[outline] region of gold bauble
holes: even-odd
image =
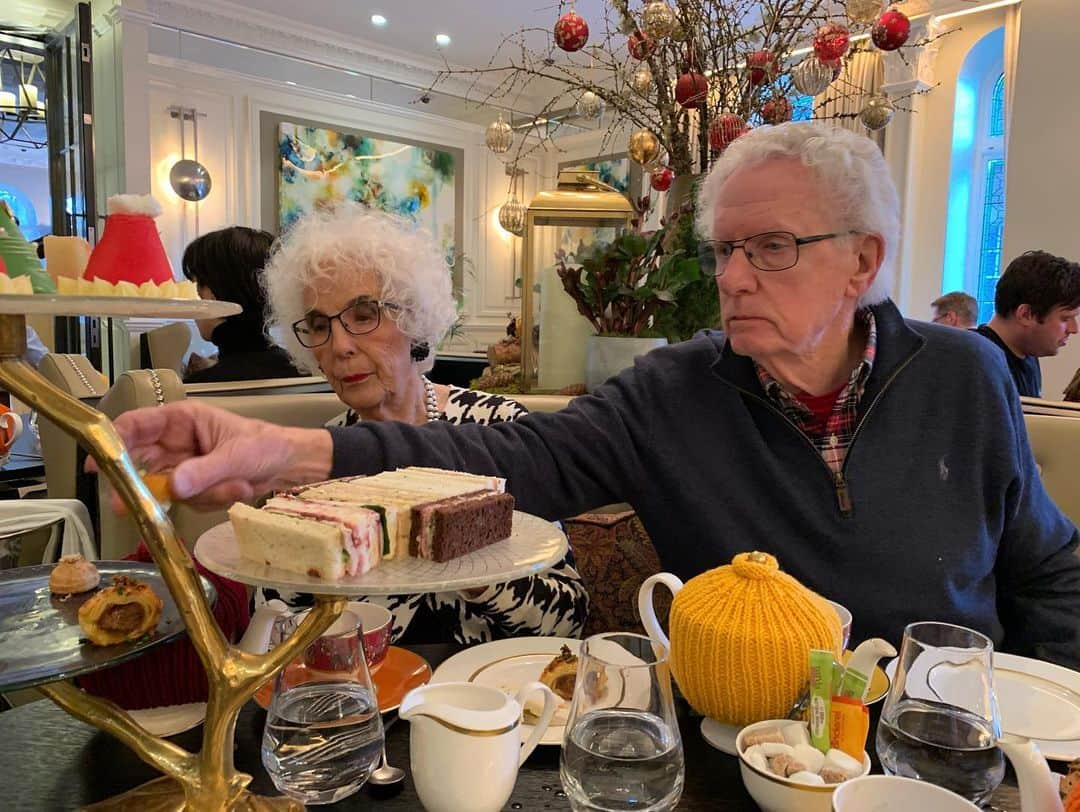
[[[641,64],[633,73],[630,80],[630,85],[637,94],[643,97],[649,96],[653,89],[654,81],[651,70],[647,64]]]
[[[895,112],[895,107],[887,96],[878,94],[870,98],[859,114],[859,121],[868,129],[874,131],[884,129],[891,121]]]
[[[651,0],[645,6],[642,13],[642,29],[647,35],[655,40],[659,40],[669,35],[677,22],[675,13],[669,5],[663,0]]]
[[[497,121],[491,123],[486,130],[485,142],[488,148],[493,152],[497,154],[506,153],[510,148],[513,142],[513,131],[510,125],[504,121],[501,112]]]
[[[670,39],[677,42],[685,42],[688,38],[687,30],[680,19],[676,16],[671,32],[669,34]]]
[[[876,21],[882,12],[883,6],[882,0],[847,0],[846,5],[846,12],[847,16],[851,22],[859,24],[870,24]]]
[[[521,236],[524,230],[525,223],[526,207],[512,193],[505,203],[500,208],[498,214],[498,220],[501,227],[505,230],[517,236]]]
[[[656,136],[648,130],[643,129],[635,132],[631,135],[629,143],[629,156],[638,164],[644,166],[650,164],[660,155],[660,143]]]
[[[576,108],[579,115],[585,118],[597,118],[601,113],[603,109],[603,101],[597,94],[587,89],[579,99]]]

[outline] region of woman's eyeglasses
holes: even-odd
[[[776,231],[754,235],[740,240],[728,241],[718,240],[702,241],[699,245],[699,259],[702,273],[714,276],[721,276],[736,249],[742,249],[752,266],[762,271],[771,272],[786,270],[795,266],[799,259],[799,246],[857,233],[853,231],[822,234],[800,237],[790,232]]]
[[[302,345],[309,348],[321,346],[330,340],[333,320],[338,320],[348,333],[358,336],[370,333],[377,329],[381,321],[382,311],[400,312],[401,308],[397,304],[364,298],[358,298],[348,306],[336,314],[328,315],[317,313],[310,313],[291,325],[293,333]]]

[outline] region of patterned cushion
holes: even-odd
[[[645,578],[662,570],[654,547],[641,522],[633,510],[616,513],[586,513],[563,521],[577,564],[577,568],[590,595],[590,610],[584,631],[585,636],[602,632],[625,631],[644,633],[637,610],[637,592]],[[671,598],[665,589],[657,589],[655,595],[658,616],[665,627]]]

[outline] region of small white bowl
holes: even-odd
[[[763,812],[831,812],[833,791],[842,784],[820,786],[801,784],[756,768],[748,763],[744,756],[745,749],[743,742],[747,734],[766,728],[774,728],[795,723],[790,720],[768,720],[749,725],[741,729],[736,740],[736,749],[739,757],[742,780],[748,792]],[[862,776],[868,774],[871,768],[869,756],[864,751]]]

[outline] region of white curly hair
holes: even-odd
[[[284,346],[296,366],[312,373],[319,369],[313,352],[299,343],[292,330],[292,324],[306,316],[305,292],[327,276],[346,284],[362,272],[375,276],[380,286],[379,300],[399,304],[400,312],[383,311],[383,318],[391,318],[414,343],[426,343],[431,350],[427,358],[417,363],[421,372],[429,371],[434,363],[434,350],[455,322],[458,313],[452,296],[451,273],[433,237],[406,219],[355,203],[345,203],[324,211],[315,212],[297,221],[280,241],[263,273],[269,307],[269,326],[277,328]]]
[[[716,162],[699,191],[697,217],[697,230],[706,239],[712,239],[714,209],[721,187],[735,171],[774,158],[795,158],[816,174],[823,188],[828,190],[830,204],[837,218],[837,227],[878,235],[885,241],[884,259],[875,279],[859,301],[859,306],[868,306],[885,300],[892,292],[900,227],[899,198],[888,167],[878,146],[867,137],[821,122],[788,122],[783,124],[756,128],[732,142]]]

